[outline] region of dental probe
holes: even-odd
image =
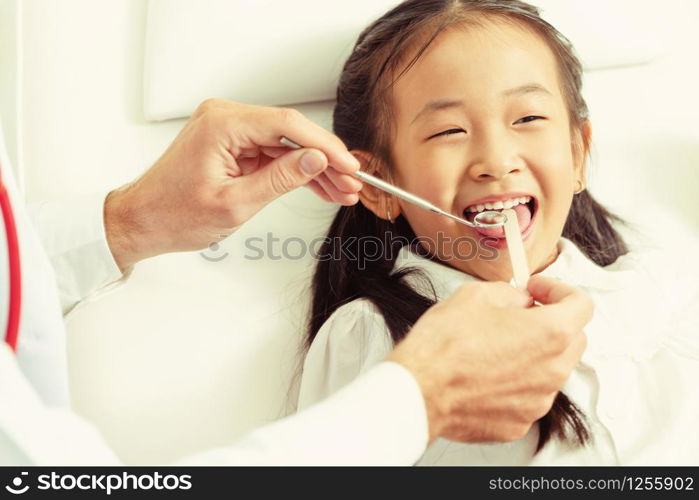
[[[353,174],[366,183],[395,196],[402,199],[407,202],[429,211],[442,215],[470,227],[490,228],[501,227],[507,222],[507,216],[498,211],[484,211],[477,214],[472,222],[460,217],[454,215],[438,207],[426,200],[362,171],[358,171]],[[280,139],[280,143],[292,149],[300,149],[302,146],[283,136]],[[498,222],[494,222],[486,223],[479,220],[487,217],[492,220],[498,220]]]

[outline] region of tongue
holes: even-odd
[[[531,212],[526,204],[518,204],[512,208],[516,212],[518,220],[518,224],[520,228],[520,232],[529,226],[531,219]],[[486,237],[499,238],[505,238],[504,227],[500,226],[501,227],[487,228],[483,228],[479,227],[475,228],[478,233]],[[483,217],[478,219],[485,223],[488,218]]]

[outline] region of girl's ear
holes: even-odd
[[[397,198],[382,191],[364,182],[363,189],[359,192],[359,199],[362,204],[379,218],[393,222],[400,214],[400,206]],[[350,152],[359,160],[361,166],[361,170],[372,175],[388,182],[392,181],[386,174],[388,170],[385,166],[381,165],[379,160],[372,154],[365,151],[354,150]]]
[[[585,120],[582,125],[577,136],[573,150],[574,156],[574,180],[576,185],[580,186],[584,189],[587,184],[587,160],[589,156],[590,147],[592,135],[592,128],[590,120]]]

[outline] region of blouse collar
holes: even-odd
[[[632,275],[631,271],[616,263],[606,267],[601,267],[588,258],[573,242],[565,238],[561,238],[558,243],[559,254],[555,261],[539,274],[556,278],[568,284],[586,289],[613,291],[628,285]],[[442,263],[419,255],[405,246],[399,251],[394,270],[400,270],[414,268],[421,270],[429,277],[439,299],[446,298],[462,285],[469,282],[480,281],[480,279]]]

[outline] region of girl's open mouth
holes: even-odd
[[[481,202],[467,206],[463,211],[463,215],[468,221],[472,222],[478,213],[486,211],[494,211],[501,212],[505,209],[510,208],[517,213],[518,222],[523,239],[530,233],[538,208],[538,202],[533,196],[525,195],[516,195],[492,201]],[[496,227],[494,228],[475,228],[473,229],[481,235],[489,238],[505,239],[504,227]]]

